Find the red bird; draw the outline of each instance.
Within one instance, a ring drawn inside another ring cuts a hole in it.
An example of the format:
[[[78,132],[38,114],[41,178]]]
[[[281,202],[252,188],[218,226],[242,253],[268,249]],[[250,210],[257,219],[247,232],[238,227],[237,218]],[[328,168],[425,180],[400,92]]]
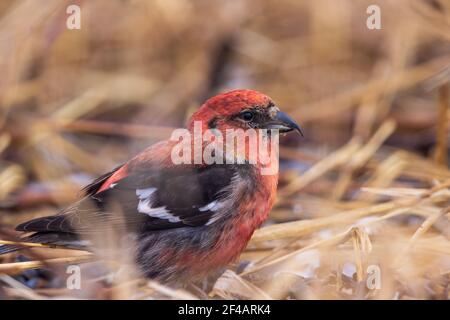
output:
[[[19,225],[15,230],[33,233],[25,241],[80,248],[82,239],[88,239],[94,235],[98,236],[111,223],[117,230],[131,236],[135,243],[132,250],[139,268],[147,277],[167,281],[203,276],[209,272],[224,266],[238,257],[255,231],[267,217],[273,205],[277,188],[278,174],[266,175],[261,174],[262,162],[251,163],[246,152],[244,163],[226,164],[207,164],[203,161],[198,164],[173,164],[171,154],[176,141],[167,140],[151,146],[126,163],[103,175],[84,188],[85,196],[78,202],[56,215],[34,219]],[[219,130],[225,136],[226,129],[274,129],[284,132],[295,130],[301,133],[300,127],[290,118],[279,110],[268,96],[252,90],[236,90],[215,96],[204,103],[191,117],[188,128],[192,134],[195,121],[200,121],[202,128]],[[7,245],[0,248],[0,254],[13,251],[20,248]]]

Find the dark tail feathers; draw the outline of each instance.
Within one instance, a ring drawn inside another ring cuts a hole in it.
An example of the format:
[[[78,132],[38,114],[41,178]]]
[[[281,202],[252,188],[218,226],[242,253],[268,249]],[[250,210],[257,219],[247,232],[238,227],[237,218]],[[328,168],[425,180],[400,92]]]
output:
[[[1,255],[9,253],[16,251],[20,249],[20,247],[12,245],[0,245],[0,255]]]

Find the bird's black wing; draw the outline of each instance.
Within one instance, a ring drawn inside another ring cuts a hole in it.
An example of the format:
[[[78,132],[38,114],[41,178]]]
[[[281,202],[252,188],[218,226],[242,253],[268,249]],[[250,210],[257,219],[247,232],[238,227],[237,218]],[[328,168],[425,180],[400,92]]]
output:
[[[88,195],[80,201],[57,215],[34,219],[19,225],[16,229],[20,231],[45,233],[51,232],[80,234],[100,231],[105,227],[113,226],[131,231],[148,230],[156,230],[189,226],[194,227],[211,223],[217,219],[217,214],[223,214],[224,210],[230,210],[234,208],[224,208],[233,191],[234,186],[239,180],[247,183],[252,180],[250,176],[253,171],[250,165],[211,165],[209,166],[176,166],[169,169],[134,168],[127,176],[111,184],[108,189],[95,193],[103,182],[107,180],[111,173],[102,177],[87,189]]]

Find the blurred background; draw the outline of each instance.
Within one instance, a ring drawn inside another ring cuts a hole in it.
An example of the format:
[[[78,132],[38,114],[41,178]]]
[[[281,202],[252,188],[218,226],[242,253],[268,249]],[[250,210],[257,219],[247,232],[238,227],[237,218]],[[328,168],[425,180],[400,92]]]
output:
[[[1,0],[0,8],[0,221],[3,238],[13,234],[13,225],[31,218],[55,213],[78,198],[80,188],[102,173],[110,170],[150,144],[169,137],[173,128],[182,127],[191,113],[213,94],[236,88],[255,89],[268,95],[303,126],[306,138],[288,136],[282,140],[281,157],[282,161],[278,202],[264,228],[258,231],[238,263],[205,288],[196,287],[184,293],[198,297],[230,298],[361,299],[449,299],[450,253],[448,142],[450,58],[450,2],[443,0],[317,0],[199,1],[171,0]],[[18,264],[1,268],[0,297],[56,296],[63,293],[37,271],[24,276],[25,268],[14,253],[0,261]],[[66,28],[67,8],[71,3],[81,7],[81,30],[70,30]],[[381,10],[381,29],[369,30],[367,8],[375,3]],[[374,289],[367,285],[369,266],[379,267],[381,285]],[[143,294],[153,298],[159,287],[153,283]],[[182,297],[179,292],[165,291],[165,297]],[[134,290],[127,297],[136,297]]]

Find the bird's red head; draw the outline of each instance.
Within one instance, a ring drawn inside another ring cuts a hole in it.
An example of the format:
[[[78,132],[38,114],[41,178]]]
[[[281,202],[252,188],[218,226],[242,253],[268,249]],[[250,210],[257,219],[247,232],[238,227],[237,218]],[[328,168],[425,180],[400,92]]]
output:
[[[192,130],[195,122],[200,121],[204,130],[209,129],[217,129],[223,132],[227,129],[277,129],[281,132],[296,130],[301,133],[300,127],[276,106],[270,97],[257,91],[244,89],[239,89],[217,95],[207,100],[198,111],[193,114],[187,127]]]

